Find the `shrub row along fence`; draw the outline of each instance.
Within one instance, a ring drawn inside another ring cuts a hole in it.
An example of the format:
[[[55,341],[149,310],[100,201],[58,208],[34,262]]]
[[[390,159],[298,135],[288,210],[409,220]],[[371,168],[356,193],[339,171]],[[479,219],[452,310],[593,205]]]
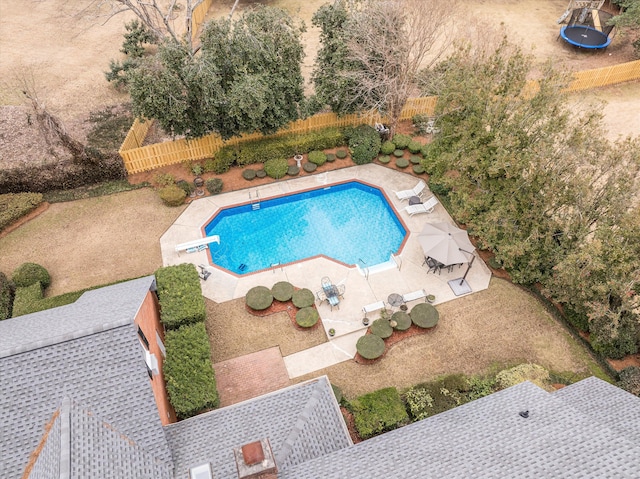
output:
[[[128,174],[133,174],[187,161],[196,161],[211,157],[224,146],[237,144],[263,137],[263,135],[258,133],[232,138],[226,141],[216,134],[212,134],[196,139],[189,140],[183,139],[142,146],[153,120],[142,122],[136,118],[119,151]],[[640,79],[640,60],[603,68],[574,73],[575,78],[567,90],[572,92]],[[321,113],[305,119],[293,122],[286,128],[272,136],[281,136],[293,133],[304,133],[328,127],[343,127],[366,123],[372,125],[377,122],[385,122],[378,113],[370,112],[339,116],[334,113]],[[418,114],[433,115],[438,97],[421,97],[408,99],[401,115],[401,120],[407,120]]]

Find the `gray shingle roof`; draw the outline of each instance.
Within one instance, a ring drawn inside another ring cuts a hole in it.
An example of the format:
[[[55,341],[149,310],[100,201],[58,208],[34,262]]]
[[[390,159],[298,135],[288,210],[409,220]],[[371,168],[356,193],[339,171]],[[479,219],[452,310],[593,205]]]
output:
[[[0,358],[35,349],[102,331],[118,326],[131,323],[148,291],[155,290],[155,276],[149,276],[86,292],[73,304],[0,321]]]
[[[546,392],[530,383],[524,383],[446,412],[327,455],[291,467],[281,472],[280,477],[300,479],[313,478],[452,478],[469,477],[492,478],[637,478],[640,470],[640,445],[628,437],[572,407],[571,403]],[[581,393],[595,399],[599,393],[586,385]],[[520,417],[519,411],[529,410],[529,418]],[[637,397],[634,402],[636,409],[640,401]],[[615,392],[608,391],[608,395],[616,396]]]
[[[236,466],[232,449],[268,437],[280,471],[304,461],[350,446],[351,442],[327,377],[317,379],[291,387],[254,399],[165,426],[166,435],[172,451],[175,464],[174,474],[176,478],[188,477],[188,469],[210,461],[215,479],[237,478]]]
[[[0,375],[2,382],[0,393],[0,410],[4,414],[0,426],[0,479],[20,477],[30,454],[36,447],[43,433],[43,428],[59,405],[64,396],[72,397],[77,403],[90,409],[145,450],[150,451],[162,461],[169,463],[171,457],[159,418],[136,330],[132,323],[110,330],[0,359]],[[123,456],[122,461],[129,460]]]

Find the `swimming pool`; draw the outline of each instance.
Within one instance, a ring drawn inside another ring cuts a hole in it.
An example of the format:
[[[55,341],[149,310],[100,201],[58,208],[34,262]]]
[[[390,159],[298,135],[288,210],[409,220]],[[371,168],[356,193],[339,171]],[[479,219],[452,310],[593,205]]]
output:
[[[389,261],[391,254],[398,252],[406,234],[406,230],[380,190],[372,186],[356,181],[352,181],[261,201],[259,204],[246,204],[220,210],[204,227],[206,236],[215,235],[220,236],[220,244],[211,243],[209,253],[213,264],[240,275],[317,256],[323,255],[346,264],[368,267]]]

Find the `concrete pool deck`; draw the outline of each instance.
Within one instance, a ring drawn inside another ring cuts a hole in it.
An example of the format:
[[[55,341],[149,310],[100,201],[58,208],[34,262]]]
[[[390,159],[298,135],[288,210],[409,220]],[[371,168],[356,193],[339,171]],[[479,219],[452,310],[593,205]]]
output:
[[[374,164],[370,164],[329,171],[325,173],[279,181],[269,184],[194,200],[160,239],[164,266],[189,262],[195,265],[206,264],[211,274],[207,281],[201,281],[203,295],[217,303],[243,297],[250,288],[259,285],[269,287],[279,281],[287,281],[299,288],[307,288],[316,293],[321,287],[321,278],[327,276],[335,283],[345,284],[346,292],[338,308],[332,308],[325,302],[317,306],[326,332],[331,328],[336,330],[335,336],[319,346],[293,354],[284,358],[290,379],[354,358],[356,340],[366,333],[366,327],[362,324],[363,306],[387,299],[391,293],[404,294],[422,289],[436,297],[434,305],[457,298],[447,281],[462,277],[468,266],[456,267],[450,272],[444,269],[440,274],[427,273],[423,252],[416,238],[426,222],[454,222],[442,205],[438,204],[432,213],[409,216],[403,209],[408,203],[399,201],[393,192],[413,188],[418,181],[416,177]],[[376,186],[383,190],[407,228],[409,236],[396,260],[370,269],[368,276],[359,268],[349,266],[321,257],[275,267],[269,270],[242,276],[237,276],[209,264],[208,250],[194,253],[176,253],[175,245],[202,238],[202,228],[219,208],[248,202],[258,192],[262,201],[268,198],[349,180],[359,180]],[[476,258],[465,279],[474,293],[488,288],[491,272],[476,253]],[[367,315],[372,320],[379,317],[379,311]],[[418,302],[409,303],[409,309]]]

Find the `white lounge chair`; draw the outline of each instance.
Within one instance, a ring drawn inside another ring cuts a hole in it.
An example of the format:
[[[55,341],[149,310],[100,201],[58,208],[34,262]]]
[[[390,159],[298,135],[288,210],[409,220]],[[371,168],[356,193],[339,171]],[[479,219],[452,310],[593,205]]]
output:
[[[395,192],[398,199],[402,201],[407,200],[413,196],[420,196],[422,192],[426,186],[425,180],[419,180],[418,184],[412,189]]]
[[[414,205],[410,205],[404,208],[407,213],[411,216],[422,213],[429,213],[433,212],[435,207],[439,202],[437,198],[434,196],[430,198],[424,203]]]
[[[385,308],[385,304],[384,301],[378,301],[378,302],[367,305],[362,308],[366,318],[367,314],[375,311],[380,310]]]
[[[402,297],[404,302],[406,303],[412,301],[413,301],[424,298],[426,302],[427,292],[423,289],[421,289],[421,290],[416,291],[405,294]]]

